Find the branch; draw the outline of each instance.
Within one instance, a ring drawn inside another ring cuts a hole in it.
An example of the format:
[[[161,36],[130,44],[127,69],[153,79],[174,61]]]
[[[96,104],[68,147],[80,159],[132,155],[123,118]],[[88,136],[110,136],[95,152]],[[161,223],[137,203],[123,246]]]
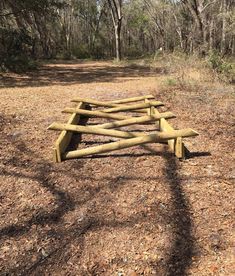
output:
[[[115,27],[116,23],[115,18],[115,13],[112,5],[111,0],[108,0],[108,3],[110,7],[112,19],[114,27]]]
[[[0,14],[0,17],[4,17],[8,16],[15,15],[19,14],[27,10],[25,9],[23,9],[15,12],[11,12],[4,14]]]

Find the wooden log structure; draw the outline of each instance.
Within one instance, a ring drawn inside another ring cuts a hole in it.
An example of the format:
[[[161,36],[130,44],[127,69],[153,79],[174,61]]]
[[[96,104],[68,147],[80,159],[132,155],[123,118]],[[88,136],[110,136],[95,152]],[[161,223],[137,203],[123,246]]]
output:
[[[142,96],[111,101],[101,101],[92,99],[88,99],[79,97],[72,100],[74,102],[79,102],[76,108],[66,108],[61,112],[71,114],[71,115],[67,123],[54,123],[49,126],[48,129],[61,131],[53,149],[53,160],[56,162],[60,162],[65,159],[78,158],[94,154],[100,154],[113,151],[146,144],[147,143],[168,143],[170,149],[178,158],[183,159],[185,155],[185,146],[183,142],[183,137],[193,137],[198,135],[198,133],[190,128],[178,130],[176,130],[169,124],[167,120],[176,117],[172,112],[166,112],[160,113],[156,107],[163,106],[162,102],[154,100],[154,96],[150,95]],[[73,133],[82,133],[107,136],[121,138],[121,140],[106,144],[67,152],[67,148],[71,140]],[[125,126],[130,126],[136,124],[154,123],[152,122],[159,124],[159,131],[154,131],[154,133],[147,134],[142,131],[136,132],[117,130],[115,129]],[[102,118],[115,121],[89,126],[84,126],[80,124],[81,116],[89,117]],[[118,113],[119,112],[144,112],[146,115],[135,117]],[[87,104],[92,105],[93,108],[98,107],[108,107],[100,110],[86,110]]]

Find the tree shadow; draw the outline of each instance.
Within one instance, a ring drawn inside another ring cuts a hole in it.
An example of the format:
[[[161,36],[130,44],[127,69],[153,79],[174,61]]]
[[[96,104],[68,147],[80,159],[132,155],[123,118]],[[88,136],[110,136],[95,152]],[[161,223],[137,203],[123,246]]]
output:
[[[77,202],[75,202],[69,192],[65,192],[56,187],[55,182],[49,176],[54,169],[52,164],[44,160],[34,152],[27,148],[23,141],[17,142],[12,141],[13,146],[36,163],[31,169],[35,173],[30,176],[23,173],[18,173],[11,170],[11,166],[17,166],[23,169],[25,168],[20,161],[20,155],[18,159],[9,160],[5,167],[0,173],[4,175],[10,175],[19,178],[26,178],[37,181],[37,183],[52,194],[55,199],[56,204],[56,208],[50,212],[40,210],[40,212],[25,222],[11,225],[5,227],[0,230],[0,240],[15,237],[19,237],[29,232],[33,225],[38,225],[43,226],[48,225],[59,224],[66,213],[73,210],[94,199],[101,189],[108,185],[112,188],[113,192],[122,185],[126,185],[131,178],[120,175],[122,181],[115,186],[112,178],[103,187],[91,189],[88,197],[83,198]],[[190,205],[188,200],[183,191],[180,174],[178,173],[179,165],[178,160],[171,154],[166,151],[163,155],[165,159],[165,174],[171,194],[171,210],[167,216],[160,208],[155,207],[155,213],[162,217],[162,223],[171,222],[171,230],[173,241],[171,245],[169,254],[165,253],[166,257],[165,266],[166,274],[171,276],[176,275],[180,276],[185,275],[192,262],[193,250],[195,246],[195,239],[192,233],[192,222],[190,214]],[[84,247],[84,234],[91,230],[97,230],[106,227],[114,228],[117,227],[131,227],[138,223],[150,220],[141,212],[129,217],[123,221],[115,220],[104,220],[91,215],[80,225],[77,221],[75,224],[61,232],[57,233],[61,237],[61,241],[55,247],[45,258],[40,258],[29,265],[25,264],[20,268],[9,268],[7,273],[11,275],[29,275],[36,271],[45,271],[45,267],[58,262],[66,262],[66,258],[64,258],[64,251],[67,245],[72,243],[76,239],[81,239],[81,254]],[[73,175],[71,171],[66,172],[64,170],[60,173],[67,174],[76,181],[77,177],[82,178],[78,171]],[[147,156],[157,155],[158,153],[151,148],[146,147],[147,152]],[[159,263],[152,265],[157,271]],[[77,167],[82,168],[82,162],[79,163]],[[139,179],[139,175],[131,179]],[[57,166],[55,171],[60,172]],[[115,157],[125,157],[119,155]],[[130,170],[132,165],[130,161]],[[152,180],[156,180],[156,176]]]
[[[18,179],[26,179],[35,181],[45,190],[50,192],[53,197],[55,201],[56,208],[49,213],[47,211],[41,210],[33,216],[28,221],[21,224],[16,224],[4,227],[0,229],[0,240],[6,238],[19,236],[24,234],[28,232],[33,225],[42,225],[58,223],[63,216],[69,211],[74,210],[75,204],[72,198],[68,193],[61,190],[56,187],[55,183],[51,177],[50,178],[50,173],[54,171],[53,167],[51,163],[47,161],[42,159],[38,154],[28,148],[24,142],[20,138],[14,139],[4,133],[4,127],[9,124],[9,120],[6,116],[0,115],[0,121],[1,123],[0,128],[3,141],[10,141],[14,153],[11,158],[4,162],[4,167],[0,169],[0,175],[6,176],[10,176],[14,177]],[[22,171],[26,169],[28,173],[18,172],[11,168],[16,168],[22,170]],[[28,162],[33,161],[30,167],[24,164],[25,158]],[[10,123],[14,125],[14,121],[10,122]]]
[[[190,205],[188,200],[183,190],[180,177],[178,173],[179,166],[178,161],[175,157],[167,157],[165,165],[165,172],[168,183],[170,189],[172,201],[171,213],[172,223],[172,230],[173,242],[171,246],[169,254],[166,261],[166,275],[175,276],[177,275],[182,276],[187,274],[187,271],[190,266],[192,262],[193,251],[195,246],[195,239],[192,233],[192,223],[190,212]]]
[[[187,151],[186,155],[186,159],[191,159],[201,157],[206,157],[211,156],[211,153],[206,151],[204,152],[193,152]]]
[[[142,153],[136,153],[116,154],[97,154],[94,156],[92,156],[92,160],[93,159],[112,158],[133,158],[142,157],[159,156],[164,156],[165,154],[166,153],[158,152],[152,152],[146,153],[148,152],[144,152]],[[91,157],[89,156],[84,157],[80,158],[81,160],[84,159],[90,159]]]
[[[99,63],[99,64],[90,62],[82,63],[77,61],[68,63],[64,60],[63,64],[53,64],[45,65],[41,66],[38,70],[30,72],[26,74],[2,74],[0,77],[0,87],[36,87],[58,85],[70,85],[80,83],[105,82],[120,82],[119,78],[124,78],[129,79],[150,76],[156,77],[156,72],[153,72],[149,66],[137,65],[115,66],[111,64],[105,63]]]

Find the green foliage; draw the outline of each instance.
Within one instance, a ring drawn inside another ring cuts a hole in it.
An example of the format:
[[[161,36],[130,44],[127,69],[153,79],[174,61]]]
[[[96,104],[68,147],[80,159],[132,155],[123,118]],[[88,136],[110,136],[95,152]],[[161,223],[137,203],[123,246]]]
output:
[[[126,49],[126,55],[128,58],[132,58],[141,57],[143,54],[141,50],[139,49],[138,48],[136,45],[132,45]]]
[[[82,59],[86,59],[91,57],[91,56],[87,47],[85,46],[87,45],[78,45],[77,47],[72,49],[72,55],[76,57],[77,58]]]
[[[3,70],[4,68],[13,72],[21,73],[24,72],[31,70],[33,70],[37,68],[37,62],[32,59],[31,59],[24,54],[20,54],[22,55],[12,56],[8,56],[5,60],[3,64]]]
[[[166,78],[165,83],[167,86],[176,86],[177,84],[177,80],[173,78]]]
[[[39,0],[41,1],[33,0],[17,0],[15,4],[15,7],[19,12],[24,11],[30,11],[39,13],[43,14],[45,12],[49,12],[54,7],[60,8],[64,6],[64,5],[63,1],[49,0]]]
[[[213,51],[209,54],[208,59],[209,66],[224,80],[231,81],[233,81],[234,76],[234,72],[232,63],[225,61],[219,53],[215,51]]]
[[[8,71],[8,70],[16,72],[23,72],[29,70],[36,69],[36,62],[31,59],[29,54],[30,48],[32,44],[31,38],[24,29],[19,30],[15,30],[0,28],[0,35],[1,38],[0,43],[1,47],[0,58],[0,66],[1,70]]]

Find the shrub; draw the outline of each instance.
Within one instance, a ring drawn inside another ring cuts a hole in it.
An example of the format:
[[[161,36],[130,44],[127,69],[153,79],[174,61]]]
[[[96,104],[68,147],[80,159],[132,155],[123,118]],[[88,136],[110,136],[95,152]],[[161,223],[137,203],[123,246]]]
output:
[[[227,81],[232,82],[234,77],[233,67],[232,63],[226,62],[218,52],[213,51],[213,52],[210,53],[208,59],[209,66],[217,73],[220,79]]]
[[[1,50],[0,55],[0,69],[4,71],[11,71],[19,73],[25,71],[34,69],[37,67],[37,63],[30,58],[30,51],[32,44],[31,37],[23,30],[12,30],[4,28],[0,28],[0,46]]]

